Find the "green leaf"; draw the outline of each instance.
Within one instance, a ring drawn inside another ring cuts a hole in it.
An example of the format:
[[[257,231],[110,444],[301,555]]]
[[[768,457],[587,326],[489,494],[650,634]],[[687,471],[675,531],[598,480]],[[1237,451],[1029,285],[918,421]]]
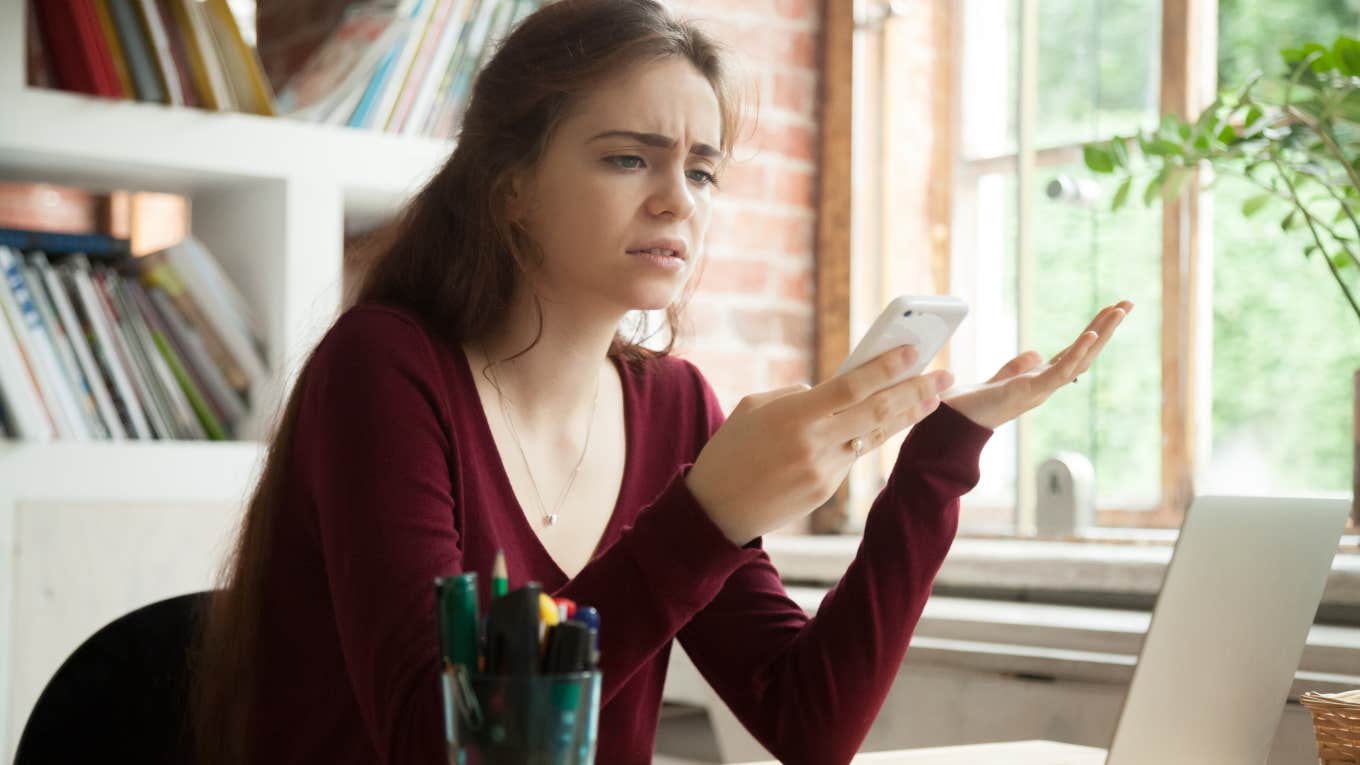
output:
[[[1273,196],[1268,193],[1264,193],[1248,198],[1243,204],[1241,210],[1244,217],[1251,217],[1261,209]]]
[[[1143,148],[1145,153],[1152,156],[1183,156],[1183,150],[1180,144],[1164,138],[1155,138],[1147,143]]]
[[[1291,210],[1281,221],[1280,225],[1281,229],[1287,231],[1297,227],[1298,223],[1298,210]]]
[[[1317,244],[1310,244],[1305,247],[1304,254],[1306,259],[1311,258],[1312,254],[1320,249]]]
[[[1331,260],[1334,267],[1338,270],[1343,270],[1348,267],[1355,265],[1355,260],[1349,251],[1342,251],[1332,255]]]
[[[1251,128],[1264,114],[1263,110],[1258,106],[1254,104],[1249,107],[1244,119],[1244,128]]]
[[[1111,173],[1114,169],[1114,161],[1109,151],[1097,144],[1085,144],[1083,148],[1083,158],[1087,167],[1095,173]]]
[[[1237,134],[1232,125],[1224,125],[1217,135],[1217,139],[1221,144],[1230,145],[1237,139]]]
[[[1129,157],[1127,145],[1125,139],[1117,137],[1109,143],[1110,154],[1116,166],[1127,169],[1129,166]]]
[[[1343,35],[1337,38],[1332,47],[1332,60],[1335,67],[1342,74],[1348,76],[1360,75],[1360,41]]]
[[[1129,195],[1133,180],[1133,177],[1128,177],[1119,186],[1113,198],[1110,208],[1112,212],[1120,209],[1126,202]]]
[[[1150,206],[1160,193],[1165,177],[1166,170],[1165,168],[1151,179],[1144,190],[1143,197],[1143,202],[1145,206]]]

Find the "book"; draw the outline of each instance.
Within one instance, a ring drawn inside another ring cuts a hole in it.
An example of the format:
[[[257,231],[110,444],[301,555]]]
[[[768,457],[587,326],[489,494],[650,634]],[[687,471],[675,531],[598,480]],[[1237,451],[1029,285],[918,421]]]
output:
[[[385,131],[410,73],[411,67],[432,14],[436,0],[416,0],[410,6],[409,24],[400,51],[395,59],[387,80],[378,95],[375,105],[364,124],[365,127],[373,127],[380,131]]]
[[[26,16],[26,82],[30,87],[41,88],[56,88],[55,68],[49,51],[44,43],[38,20],[37,0],[29,0]],[[11,421],[11,435],[16,435],[16,429]]]
[[[318,47],[278,94],[276,105],[280,112],[294,118],[317,121],[328,121],[344,110],[342,105],[352,99],[354,103],[343,117],[347,120],[381,59],[402,28],[395,10],[379,5],[355,5],[347,10],[336,28]]]
[[[56,430],[46,405],[40,394],[28,360],[19,344],[19,334],[23,327],[11,322],[9,311],[0,309],[0,396],[4,397],[6,410],[17,437],[41,441],[50,441],[56,436]]]
[[[195,378],[192,366],[185,362],[185,347],[176,338],[176,333],[182,338],[187,336],[187,326],[178,320],[173,305],[161,290],[153,288],[148,293],[158,321],[158,345],[170,364],[200,419],[202,426],[213,440],[222,440],[228,437],[220,421],[220,414],[214,410],[204,392],[199,380]]]
[[[443,18],[438,21],[439,31],[438,42],[431,59],[431,63],[421,82],[405,124],[405,134],[414,134],[422,132],[435,103],[441,83],[444,79],[445,69],[444,63],[449,61],[460,36],[460,31],[464,26],[471,0],[450,0],[448,10]]]
[[[96,13],[102,38],[109,51],[111,61],[122,92],[122,97],[129,98],[135,97],[135,87],[128,69],[126,57],[109,9],[107,0],[91,0]]]
[[[191,71],[199,93],[206,108],[222,111],[234,111],[237,107],[209,30],[205,13],[199,0],[170,0],[170,7],[177,24],[182,31]]]
[[[186,38],[187,33],[177,22],[171,10],[172,0],[149,0],[155,9],[166,39],[171,62],[180,91],[183,104],[189,107],[201,107],[203,102],[194,79],[188,52]]]
[[[263,354],[262,329],[258,315],[249,309],[244,297],[237,291],[216,260],[196,237],[188,236],[178,244],[164,250],[168,259],[183,280],[183,284],[203,309],[204,316],[218,332],[224,343],[250,380],[252,389],[256,389],[268,379],[267,365]]]
[[[275,116],[273,94],[256,51],[246,43],[226,0],[203,0],[203,6],[208,24],[236,103],[240,111],[267,116]]]
[[[67,287],[55,267],[49,263],[44,253],[30,254],[31,259],[37,266],[47,287],[47,292],[66,331],[80,369],[88,385],[108,438],[115,441],[126,439],[126,432],[108,389],[105,377],[95,359],[89,344],[88,335],[71,302]]]
[[[45,183],[0,181],[0,228],[79,234],[94,232],[98,224],[99,196],[81,189]]]
[[[76,357],[66,325],[61,320],[39,267],[39,261],[33,256],[27,256],[22,266],[29,291],[54,345],[61,369],[63,382],[72,393],[79,408],[79,414],[93,440],[106,440],[109,436],[93,396],[92,390]]]
[[[153,433],[150,424],[136,394],[133,383],[128,374],[128,361],[116,341],[111,319],[93,284],[91,266],[81,255],[74,255],[66,263],[71,266],[69,274],[94,340],[93,345],[104,372],[113,382],[112,389],[116,397],[116,401],[127,421],[128,429],[137,439],[153,439]]]
[[[405,13],[400,6],[397,10],[400,26],[395,37],[386,50],[363,92],[357,105],[346,124],[351,127],[360,127],[364,126],[376,104],[385,83],[392,74],[394,65],[404,46],[411,30],[410,13]]]
[[[125,55],[130,76],[134,84],[136,98],[140,101],[158,103],[168,103],[168,98],[157,67],[151,42],[146,35],[133,0],[106,0]]]
[[[175,434],[170,424],[163,396],[150,372],[140,348],[134,341],[125,315],[113,297],[110,281],[113,275],[105,268],[96,266],[89,275],[96,295],[105,310],[116,352],[124,366],[124,371],[132,384],[133,392],[142,407],[152,431],[152,438],[167,440],[175,438]]]
[[[434,6],[422,33],[418,49],[386,127],[387,132],[400,132],[408,117],[422,83],[432,64],[442,26],[446,22],[454,0],[433,0]]]
[[[20,267],[18,254],[7,247],[0,247],[0,273],[5,283],[0,286],[0,306],[5,312],[18,340],[18,345],[27,358],[40,395],[53,421],[56,437],[89,440],[89,433],[83,426],[75,401],[63,381],[55,356],[55,350],[29,293]]]
[[[193,403],[182,374],[182,363],[166,347],[163,339],[157,340],[158,334],[163,334],[159,320],[140,283],[132,278],[121,282],[124,299],[135,318],[135,324],[163,386],[171,394],[177,423],[184,437],[201,440],[210,437],[199,420],[198,410]]]
[[[106,279],[108,271],[103,266],[93,265],[88,275],[95,294],[106,319],[115,355],[122,367],[122,371],[131,385],[131,390],[147,421],[152,439],[169,439],[173,437],[159,399],[146,376],[144,362],[130,342],[124,318],[110,299]]]
[[[107,47],[103,41],[96,12],[90,0],[41,0],[34,5],[45,48],[50,51],[56,82],[62,89],[92,95],[117,98],[123,96]]]
[[[136,10],[144,33],[149,43],[151,56],[158,71],[168,104],[178,106],[185,105],[182,88],[173,59],[167,34],[154,0],[136,0]]]
[[[64,233],[20,230],[0,227],[0,246],[7,246],[16,250],[27,250],[34,249],[60,253],[84,253],[92,256],[96,255],[119,256],[131,254],[129,241],[97,234],[72,234]]]

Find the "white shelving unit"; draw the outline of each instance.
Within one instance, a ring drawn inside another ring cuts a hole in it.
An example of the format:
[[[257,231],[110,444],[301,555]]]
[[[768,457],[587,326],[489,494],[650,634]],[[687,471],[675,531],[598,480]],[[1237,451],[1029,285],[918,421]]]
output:
[[[205,242],[264,321],[268,356],[275,383],[247,437],[260,439],[298,365],[338,312],[341,290],[343,230],[346,220],[376,220],[392,214],[447,158],[451,144],[255,116],[96,98],[25,87],[25,1],[0,0],[0,179],[60,182],[98,190],[118,188],[182,193],[192,199],[192,231]],[[208,585],[223,552],[222,542],[249,491],[264,451],[261,441],[227,443],[185,442],[50,444],[0,442],[0,757],[11,758],[33,701],[65,656],[99,626],[138,605]]]

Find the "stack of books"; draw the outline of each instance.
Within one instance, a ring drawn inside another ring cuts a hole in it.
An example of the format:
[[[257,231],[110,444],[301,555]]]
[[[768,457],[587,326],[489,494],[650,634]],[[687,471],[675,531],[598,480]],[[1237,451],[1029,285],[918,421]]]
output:
[[[407,136],[425,136],[443,139],[455,137],[475,76],[516,23],[543,5],[544,0],[401,0],[363,3],[349,7],[336,30],[280,92],[277,106],[284,115],[308,121],[372,129]]]
[[[28,83],[99,96],[266,115],[274,115],[273,94],[255,50],[246,43],[226,0],[29,0],[28,31]]]
[[[190,234],[164,249],[134,258],[130,240],[114,238],[105,231],[61,231],[70,213],[51,212],[51,187],[32,186],[34,198],[47,191],[49,230],[11,228],[11,223],[33,221],[15,213],[16,184],[0,184],[0,264],[0,437],[35,440],[232,439],[249,414],[253,392],[261,390],[269,378],[258,327],[244,301],[205,246]],[[80,198],[77,190],[64,190],[72,200]]]

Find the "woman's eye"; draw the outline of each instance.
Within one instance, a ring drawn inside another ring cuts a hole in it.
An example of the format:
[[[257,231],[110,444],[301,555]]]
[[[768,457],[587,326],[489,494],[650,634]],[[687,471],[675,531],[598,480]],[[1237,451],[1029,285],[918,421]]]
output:
[[[608,161],[624,169],[637,169],[641,167],[643,162],[641,157],[630,155],[621,155],[607,158]]]
[[[714,174],[703,170],[693,170],[689,172],[689,177],[693,180],[697,182],[715,186],[717,185],[717,179]]]

